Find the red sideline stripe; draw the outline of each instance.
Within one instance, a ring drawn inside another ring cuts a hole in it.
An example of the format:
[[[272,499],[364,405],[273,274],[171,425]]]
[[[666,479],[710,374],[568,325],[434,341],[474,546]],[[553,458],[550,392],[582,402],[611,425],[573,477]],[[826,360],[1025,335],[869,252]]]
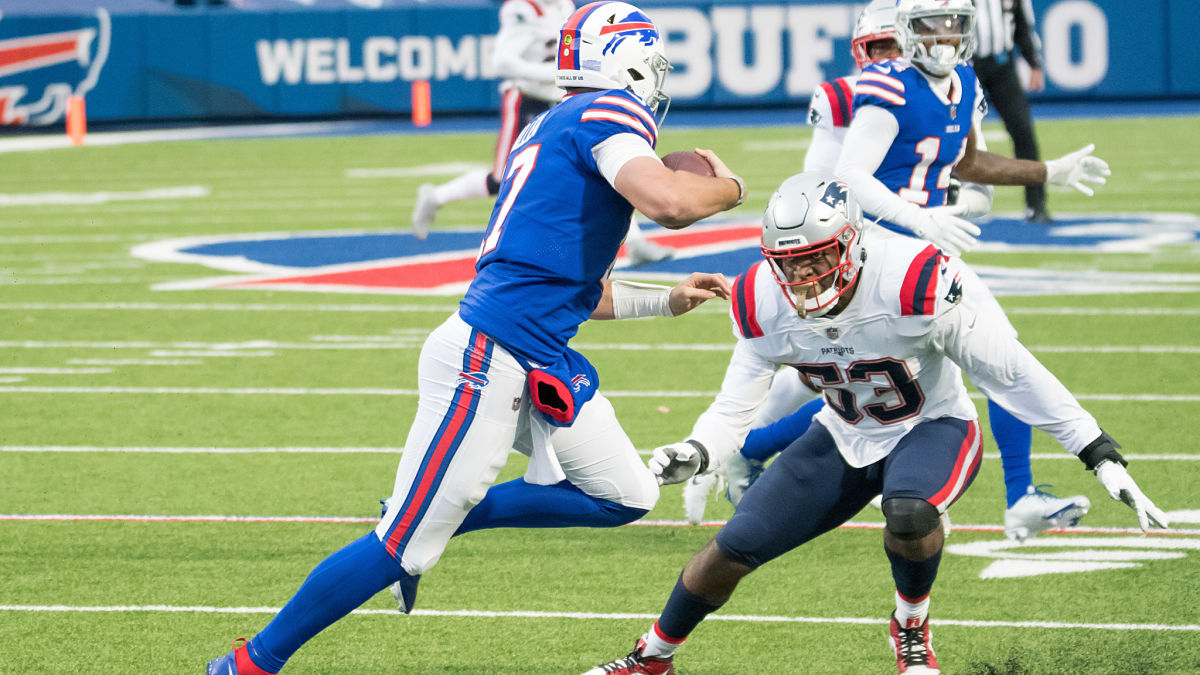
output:
[[[377,523],[379,518],[319,516],[240,516],[198,515],[192,516],[81,514],[0,514],[0,522],[28,521],[71,522],[195,522],[297,524],[327,523],[332,524],[354,524]],[[1158,536],[1200,536],[1200,529],[1192,528],[1187,529],[1149,530],[1144,532],[1137,528],[1103,527],[1048,528],[1045,533],[1070,535],[1111,534]],[[953,524],[953,531],[984,533],[1003,533],[1005,528],[1000,525],[967,525]],[[694,527],[686,521],[644,520],[631,522],[625,526],[658,527]],[[837,529],[862,530],[882,530],[886,524],[881,522],[846,522]],[[703,521],[696,527],[723,527],[727,521]]]
[[[938,251],[934,246],[930,245],[920,252],[913,260],[907,272],[900,292],[901,310],[902,316],[926,314],[932,311],[932,305],[926,305],[932,301],[936,286],[931,280],[936,265],[929,265],[931,257],[936,259]]]

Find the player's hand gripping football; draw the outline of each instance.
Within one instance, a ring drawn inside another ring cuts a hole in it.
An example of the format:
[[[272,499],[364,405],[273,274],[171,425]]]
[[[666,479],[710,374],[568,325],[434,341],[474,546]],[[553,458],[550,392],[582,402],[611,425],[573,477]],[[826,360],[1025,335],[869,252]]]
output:
[[[1071,187],[1088,196],[1094,195],[1094,190],[1082,182],[1084,181],[1104,185],[1111,173],[1107,162],[1091,154],[1095,147],[1093,143],[1060,158],[1046,161],[1047,173],[1046,183]]]
[[[683,482],[706,467],[708,458],[705,449],[699,444],[686,441],[680,442],[656,448],[648,464],[650,469],[655,476],[659,485],[669,485]]]
[[[956,215],[961,209],[955,206],[940,206],[921,210],[922,222],[913,228],[914,233],[921,238],[933,244],[946,253],[957,256],[972,249],[978,243],[976,238],[981,232],[980,227]]]
[[[1103,460],[1095,467],[1095,475],[1113,499],[1123,502],[1136,512],[1141,529],[1145,530],[1152,526],[1166,529],[1169,524],[1169,520],[1163,511],[1154,505],[1152,501],[1143,493],[1124,466],[1114,460]]]
[[[731,296],[732,286],[728,279],[722,274],[693,273],[671,289],[669,296],[669,303],[672,314],[678,316],[691,310],[713,298],[718,297],[728,300]]]

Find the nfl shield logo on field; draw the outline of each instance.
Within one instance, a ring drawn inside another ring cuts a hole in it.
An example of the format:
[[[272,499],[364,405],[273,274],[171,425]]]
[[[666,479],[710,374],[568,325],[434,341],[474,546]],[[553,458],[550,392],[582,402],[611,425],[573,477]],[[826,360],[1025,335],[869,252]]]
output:
[[[829,340],[836,340],[840,335],[840,329],[836,327],[830,327],[826,329],[826,334]]]

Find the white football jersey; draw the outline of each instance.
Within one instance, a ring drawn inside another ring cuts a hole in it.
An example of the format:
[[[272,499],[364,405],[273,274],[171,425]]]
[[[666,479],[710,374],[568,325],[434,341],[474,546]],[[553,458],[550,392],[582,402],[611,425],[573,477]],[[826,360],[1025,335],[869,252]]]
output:
[[[543,101],[557,102],[562,99],[563,91],[555,86],[556,52],[562,26],[576,9],[573,0],[505,0],[500,10],[500,29],[496,37],[493,59],[496,74],[504,79],[501,84],[501,91],[514,87],[524,94]]]
[[[815,418],[829,430],[848,465],[863,467],[887,456],[902,437],[920,423],[943,417],[977,420],[976,410],[962,381],[963,368],[979,389],[1019,418],[1050,433],[1075,454],[1101,434],[1098,425],[1061,384],[1017,340],[1006,320],[986,303],[972,301],[974,289],[964,284],[975,278],[958,258],[949,258],[923,241],[897,237],[866,239],[866,257],[855,295],[845,310],[834,316],[801,319],[764,261],[757,264],[735,282],[731,311],[738,340],[719,395],[697,422],[690,436],[710,450],[710,467],[714,468],[740,448],[766,397],[774,372],[781,367],[795,368],[814,391],[824,394],[826,405]]]
[[[804,171],[818,171],[833,173],[848,128],[853,117],[853,106],[854,88],[859,75],[852,75],[821,83],[815,90],[810,101],[807,120],[809,125],[813,127],[813,137],[805,155],[804,164]]]

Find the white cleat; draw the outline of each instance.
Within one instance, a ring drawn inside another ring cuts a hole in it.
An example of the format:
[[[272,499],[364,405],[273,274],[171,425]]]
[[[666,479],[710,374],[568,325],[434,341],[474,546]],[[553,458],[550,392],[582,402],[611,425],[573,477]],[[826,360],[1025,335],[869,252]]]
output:
[[[708,497],[717,485],[720,476],[713,472],[706,474],[693,476],[684,483],[683,494],[685,517],[690,524],[697,525],[702,522]]]
[[[675,255],[675,250],[655,243],[648,240],[640,239],[626,242],[628,256],[632,265],[637,266],[669,259]]]
[[[1086,497],[1079,495],[1066,498],[1058,498],[1033,486],[1028,486],[1026,495],[1022,497],[1010,508],[1006,509],[1004,519],[1006,536],[1010,539],[1022,541],[1035,537],[1045,530],[1074,526],[1090,510],[1090,501]]]
[[[412,215],[412,232],[415,237],[422,240],[426,238],[435,219],[439,206],[436,200],[434,184],[424,183],[418,189],[416,201]]]

